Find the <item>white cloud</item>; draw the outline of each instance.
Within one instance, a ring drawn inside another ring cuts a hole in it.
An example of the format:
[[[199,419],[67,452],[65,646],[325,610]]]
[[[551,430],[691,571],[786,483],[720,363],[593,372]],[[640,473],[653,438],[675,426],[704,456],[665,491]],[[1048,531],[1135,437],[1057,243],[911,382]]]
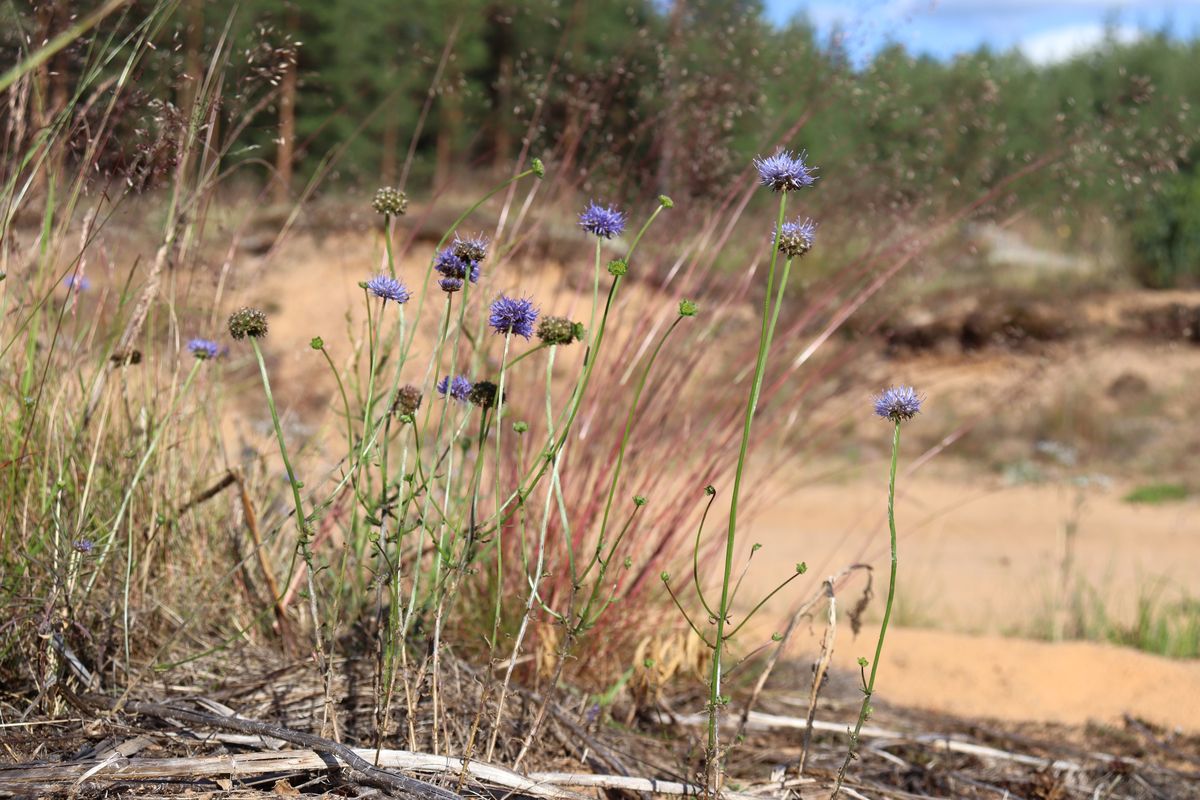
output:
[[[1018,43],[1018,47],[1034,64],[1043,65],[1061,62],[1095,49],[1109,36],[1119,43],[1131,43],[1140,38],[1143,33],[1136,28],[1128,26],[1108,28],[1098,23],[1083,23],[1039,32],[1026,37]]]

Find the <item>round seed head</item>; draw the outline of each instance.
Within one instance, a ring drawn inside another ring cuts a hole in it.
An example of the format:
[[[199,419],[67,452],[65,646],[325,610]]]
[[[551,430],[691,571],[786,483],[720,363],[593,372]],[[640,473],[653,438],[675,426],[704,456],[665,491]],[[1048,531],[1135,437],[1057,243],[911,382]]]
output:
[[[687,299],[682,299],[679,305],[679,315],[682,317],[690,317],[695,316],[698,310],[697,306],[695,302]]]
[[[378,190],[372,202],[373,209],[378,213],[388,216],[400,216],[406,212],[407,204],[407,198],[404,192],[390,187],[383,187]]]
[[[583,327],[581,323],[576,323],[564,317],[549,316],[542,319],[537,328],[537,335],[540,340],[547,345],[571,345],[574,341],[582,339]]]
[[[422,393],[419,387],[411,384],[407,384],[399,389],[393,407],[393,413],[402,416],[407,415],[411,416],[415,415],[421,404],[423,397]]]
[[[472,386],[468,394],[467,398],[470,403],[484,409],[496,407],[499,395],[498,386],[494,383],[490,381],[479,381]]]
[[[266,314],[257,308],[243,307],[232,314],[229,319],[229,327],[230,335],[236,340],[241,340],[248,337],[253,338],[262,338],[268,333],[268,323]]]

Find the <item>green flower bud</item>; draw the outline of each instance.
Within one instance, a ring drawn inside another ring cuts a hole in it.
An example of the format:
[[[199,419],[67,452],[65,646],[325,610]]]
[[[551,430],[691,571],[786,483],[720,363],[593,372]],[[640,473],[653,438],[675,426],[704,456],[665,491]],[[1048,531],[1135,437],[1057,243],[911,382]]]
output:
[[[314,350],[320,350],[324,348],[324,343],[322,337],[316,336],[318,337],[313,337],[310,341],[310,347]]]
[[[527,422],[519,420],[513,423],[513,428],[514,432],[518,434],[522,434],[528,431],[529,427]]]
[[[617,259],[609,262],[607,269],[609,273],[615,277],[624,276],[628,270],[628,263],[622,259]]]
[[[674,204],[672,199],[665,195],[659,195],[658,199],[661,207],[668,209],[673,208]]]
[[[545,168],[541,159],[537,158],[533,158],[531,162],[531,168],[535,176],[540,179],[544,178],[545,174]]]
[[[691,317],[696,315],[697,311],[697,305],[692,301],[684,298],[679,305],[679,315],[682,317]]]

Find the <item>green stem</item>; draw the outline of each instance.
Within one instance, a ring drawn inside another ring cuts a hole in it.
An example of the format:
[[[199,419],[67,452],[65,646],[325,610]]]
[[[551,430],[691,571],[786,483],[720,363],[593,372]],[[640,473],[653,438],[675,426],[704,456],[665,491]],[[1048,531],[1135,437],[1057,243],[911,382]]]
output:
[[[894,509],[895,487],[900,437],[901,422],[896,421],[894,430],[888,494],[888,517],[890,537],[891,560],[888,593],[883,617],[869,676],[863,689],[864,697],[856,725],[851,735],[846,757],[839,771],[831,800],[839,794],[849,764],[856,756],[861,729],[871,712],[871,702],[885,637],[893,607],[897,570],[897,538]]]
[[[718,721],[720,701],[722,655],[725,641],[724,631],[729,609],[729,595],[735,549],[738,504],[753,421],[764,377],[771,336],[771,309],[780,235],[785,215],[787,193],[782,193],[780,197],[775,240],[770,261],[755,371],[745,413],[742,436],[731,495],[729,522],[727,532],[721,596],[718,607],[710,674],[707,768],[708,792],[714,796],[720,789],[720,767],[718,749]]]

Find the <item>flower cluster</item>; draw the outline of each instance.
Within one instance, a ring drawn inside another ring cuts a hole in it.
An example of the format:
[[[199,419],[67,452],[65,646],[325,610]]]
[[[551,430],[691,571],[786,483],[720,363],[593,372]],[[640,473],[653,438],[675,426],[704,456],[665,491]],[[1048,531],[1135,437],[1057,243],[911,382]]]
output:
[[[781,230],[773,234],[773,242],[787,258],[794,258],[802,256],[812,248],[815,237],[816,224],[810,219],[801,220],[797,218],[796,220],[783,223]]]
[[[539,311],[528,298],[512,298],[500,295],[491,305],[490,310],[489,324],[496,334],[515,334],[528,339],[534,334],[533,324],[539,315]]]
[[[614,207],[608,206],[601,206],[593,200],[579,216],[579,226],[588,232],[600,238],[611,239],[621,234],[625,228],[626,222],[625,214]]]
[[[390,300],[398,304],[402,304],[408,301],[410,296],[408,291],[401,282],[394,278],[382,274],[366,281],[366,288],[377,297],[381,298],[385,303]]]
[[[807,155],[804,151],[798,154],[785,150],[768,157],[759,157],[754,160],[754,165],[759,173],[761,184],[776,192],[789,192],[813,185],[816,179],[815,170],[807,166],[805,162]]]
[[[194,338],[189,340],[186,346],[190,353],[198,360],[208,360],[217,358],[220,353],[219,347],[217,343],[211,340],[200,338]]]
[[[434,268],[442,277],[439,281],[439,286],[448,293],[460,290],[466,280],[476,284],[480,276],[480,263],[486,255],[486,239],[458,240],[452,245],[439,252],[435,259]],[[480,256],[476,259],[469,256]]]
[[[879,416],[897,423],[911,419],[920,411],[922,399],[912,387],[905,386],[889,387],[874,399],[874,411]]]
[[[449,376],[444,377],[437,383],[436,388],[438,393],[445,398],[462,402],[466,401],[473,387],[472,382],[465,376],[459,375],[452,378]]]
[[[383,187],[378,190],[372,202],[373,209],[378,213],[390,216],[399,216],[405,214],[407,207],[407,198],[404,192],[390,187]]]

